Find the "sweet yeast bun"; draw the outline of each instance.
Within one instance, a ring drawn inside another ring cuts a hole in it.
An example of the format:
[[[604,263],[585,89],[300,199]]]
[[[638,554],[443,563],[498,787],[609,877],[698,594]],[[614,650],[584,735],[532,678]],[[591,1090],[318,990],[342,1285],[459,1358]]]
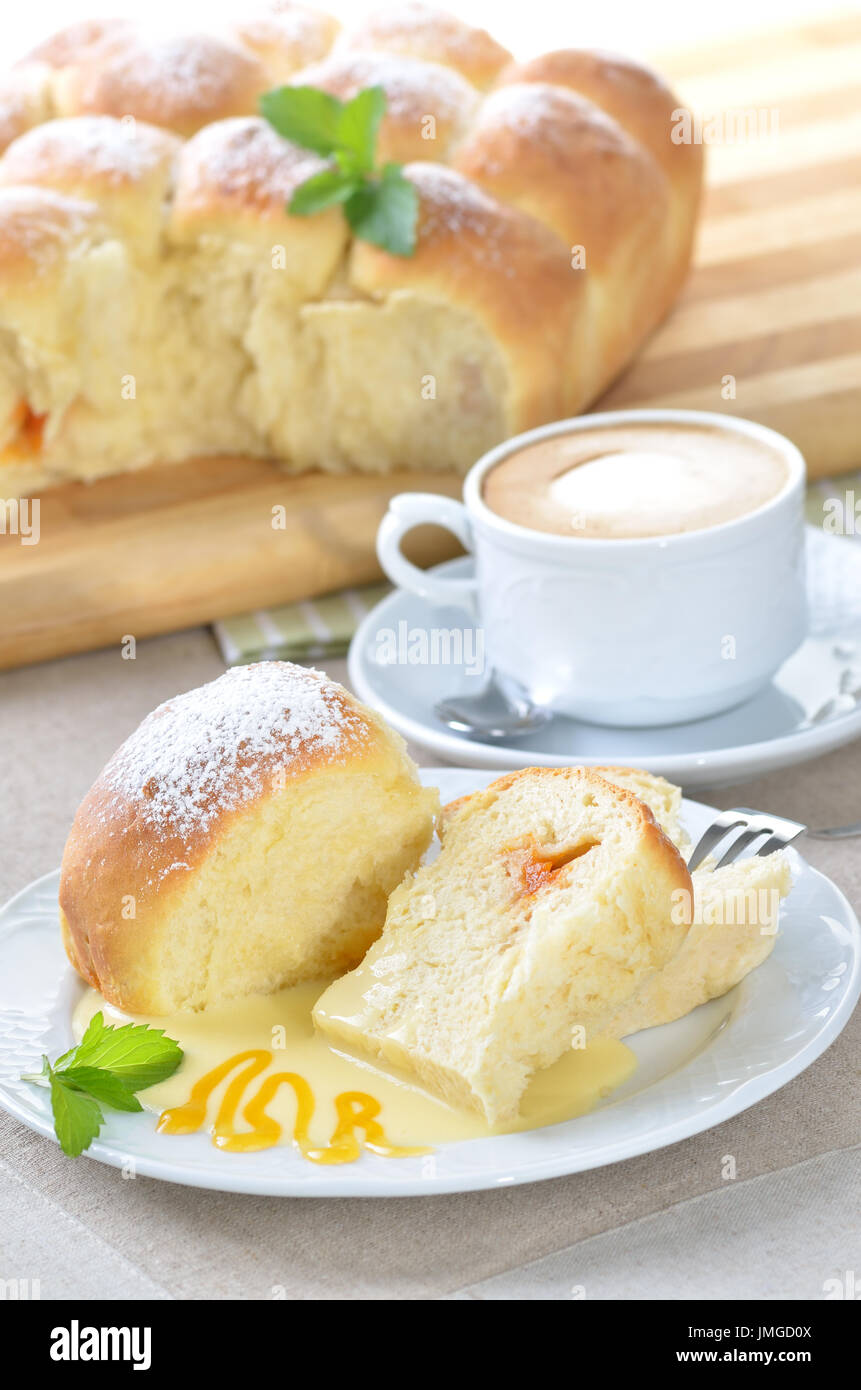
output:
[[[333,1041],[395,1064],[453,1104],[478,1110],[492,1123],[512,1120],[531,1073],[552,1063],[571,1045],[573,1030],[581,1025],[590,1034],[593,1021],[669,960],[684,940],[688,925],[672,920],[673,895],[690,891],[690,877],[681,856],[640,800],[587,769],[529,769],[506,775],[462,802],[445,823],[440,856],[393,892],[382,936],[356,971],[331,985],[316,1004],[315,1023]]]
[[[444,458],[463,472],[497,439],[513,433],[522,421],[556,418],[571,412],[570,379],[557,371],[584,311],[585,282],[570,272],[563,243],[536,220],[491,196],[454,170],[437,163],[408,163],[405,171],[419,193],[419,237],[413,257],[397,258],[366,242],[354,242],[346,263],[346,292],[305,306],[301,318],[304,399],[309,409],[288,415],[283,445],[294,459],[310,466],[321,451],[331,466],[373,471],[384,457],[408,468],[434,467]],[[434,395],[430,401],[420,386],[432,375]]]
[[[291,80],[295,83],[317,87],[347,101],[366,87],[381,86],[387,94],[387,106],[380,128],[377,146],[378,159],[382,162],[394,160],[402,163],[429,158],[445,161],[465,134],[480,105],[480,96],[469,82],[457,72],[440,64],[392,54],[338,51],[323,61],[304,70]]]
[[[268,74],[258,57],[240,44],[205,33],[149,37],[145,30],[123,29],[82,52],[55,79],[56,115],[105,114],[120,118],[129,116],[154,124],[160,124],[182,136],[189,136],[211,121],[253,111],[257,97],[267,84]]]
[[[97,203],[103,219],[116,228],[117,234],[150,257],[156,253],[162,233],[164,204],[172,189],[175,159],[181,148],[181,141],[166,130],[141,122],[125,123],[110,116],[98,115],[48,121],[33,128],[16,141],[0,162],[0,186],[28,185],[49,188]]]
[[[478,89],[487,89],[511,60],[511,55],[484,30],[475,28],[456,17],[436,8],[411,1],[407,3],[387,6],[372,13],[365,19],[344,32],[339,39],[339,48],[385,52],[444,65],[459,73]]]
[[[235,34],[245,47],[253,51],[264,64],[270,81],[274,84],[286,82],[295,72],[319,60],[328,53],[339,31],[339,22],[330,15],[287,0],[275,0],[274,4],[249,8],[246,16],[235,25]]]
[[[348,969],[357,963],[383,926],[388,894],[420,860],[432,834],[437,793],[422,787],[402,741],[380,718],[323,675],[287,663],[266,662],[230,670],[216,681],[167,702],[150,714],[109,761],[77,812],[63,857],[60,896],[64,945],[76,970],[110,1002],[134,1013],[161,1015],[181,1009],[201,1009],[223,999],[264,991]]]
[[[694,142],[674,142],[673,133],[681,107],[678,99],[655,70],[616,54],[580,49],[566,49],[548,53],[521,64],[513,63],[500,74],[499,85],[531,83],[549,84],[576,94],[595,104],[635,142],[648,152],[666,176],[671,214],[666,227],[666,269],[677,283],[690,256],[702,188],[703,146]]]

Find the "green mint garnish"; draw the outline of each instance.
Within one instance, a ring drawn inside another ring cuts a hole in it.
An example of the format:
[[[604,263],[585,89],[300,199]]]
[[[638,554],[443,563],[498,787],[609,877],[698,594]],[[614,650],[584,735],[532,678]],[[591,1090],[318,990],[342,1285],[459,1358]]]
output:
[[[376,145],[380,126],[387,104],[383,87],[368,87],[346,102],[313,87],[284,86],[263,94],[260,104],[262,115],[283,137],[330,160],[328,167],[305,180],[294,192],[287,209],[294,215],[309,216],[340,203],[348,223],[358,239],[368,241],[398,256],[411,256],[415,249],[419,199],[414,185],[404,177],[401,164],[389,163],[379,169],[376,164]]]
[[[65,1053],[52,1064],[43,1056],[42,1072],[25,1076],[21,1079],[49,1085],[55,1130],[63,1152],[76,1157],[96,1138],[104,1121],[101,1105],[124,1111],[139,1111],[143,1108],[134,1093],[166,1079],[177,1069],[184,1055],[177,1042],[165,1036],[163,1030],[133,1023],[117,1027],[105,1024],[102,1013],[98,1012],[92,1018],[79,1044]]]

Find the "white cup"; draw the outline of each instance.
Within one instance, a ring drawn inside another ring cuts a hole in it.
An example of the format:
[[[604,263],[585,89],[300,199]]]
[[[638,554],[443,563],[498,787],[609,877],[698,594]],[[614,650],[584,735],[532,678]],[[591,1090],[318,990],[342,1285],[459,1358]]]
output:
[[[594,414],[541,427],[506,441],[482,457],[464,478],[463,503],[433,494],[407,493],[394,496],[378,533],[377,550],[382,567],[395,584],[437,604],[462,604],[482,626],[489,665],[522,685],[535,703],[593,723],[626,726],[664,725],[706,717],[737,705],[760,690],[803,640],[807,625],[803,525],[805,466],[799,450],[782,435],[752,422],[720,414],[667,410],[636,410]],[[649,423],[710,424],[726,432],[729,448],[734,434],[752,437],[779,451],[787,465],[787,482],[771,500],[739,518],[697,531],[647,538],[603,539],[542,533],[497,516],[481,498],[484,476],[507,455],[541,440],[600,426]],[[449,528],[475,557],[475,577],[459,578],[423,571],[406,560],[400,548],[402,537],[415,526],[429,522]]]

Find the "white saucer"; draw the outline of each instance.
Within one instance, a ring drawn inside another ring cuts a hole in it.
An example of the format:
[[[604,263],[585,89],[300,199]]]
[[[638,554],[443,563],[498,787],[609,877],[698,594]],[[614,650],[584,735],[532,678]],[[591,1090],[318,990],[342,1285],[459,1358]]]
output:
[[[364,1196],[429,1195],[525,1183],[597,1167],[672,1144],[726,1120],[780,1088],[806,1068],[834,1041],[848,1020],[861,990],[861,932],[851,907],[835,885],[790,850],[795,882],[781,913],[781,932],[770,958],[733,990],[674,1023],[642,1032],[627,1040],[639,1059],[635,1073],[590,1114],[539,1130],[440,1145],[432,1158],[387,1159],[366,1152],[355,1164],[325,1167],[309,1163],[285,1146],[245,1155],[218,1151],[205,1132],[174,1138],[156,1133],[154,1115],[108,1112],[100,1137],[86,1153],[89,1158],[147,1176],[210,1189],[287,1196]],[[0,1106],[32,1129],[54,1138],[46,1090],[20,1080],[22,1073],[38,1070],[43,1052],[54,1058],[72,1044],[72,1014],[84,987],[68,963],[60,939],[57,908],[58,871],[27,887],[0,912]],[[422,770],[423,782],[438,786],[444,802],[487,785],[491,775],[451,768]],[[689,800],[684,805],[684,824],[695,840],[717,813]]]
[[[525,738],[484,743],[452,731],[435,717],[434,704],[444,696],[476,692],[484,678],[468,674],[463,665],[385,662],[380,633],[429,633],[434,629],[462,629],[471,623],[463,608],[439,607],[399,589],[386,597],[360,624],[349,651],[349,676],[357,695],[375,708],[406,737],[454,765],[505,770],[533,765],[596,764],[634,765],[648,769],[690,789],[727,785],[831,751],[861,736],[861,545],[807,528],[810,635],[763,692],[730,712],[698,721],[661,728],[626,729],[593,725],[560,716]],[[438,567],[452,576],[471,573],[472,559],[466,556]],[[528,650],[523,650],[524,670],[528,664]]]

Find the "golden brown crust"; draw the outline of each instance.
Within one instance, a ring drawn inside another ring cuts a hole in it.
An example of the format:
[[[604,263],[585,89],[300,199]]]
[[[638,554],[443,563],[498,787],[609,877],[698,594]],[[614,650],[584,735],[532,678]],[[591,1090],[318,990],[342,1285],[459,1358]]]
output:
[[[174,195],[168,222],[168,236],[174,243],[193,242],[205,235],[227,242],[240,239],[261,247],[260,269],[270,265],[275,246],[285,248],[285,268],[279,274],[308,298],[323,292],[347,245],[348,230],[340,209],[335,206],[310,218],[291,216],[286,209],[297,186],[324,166],[316,156],[285,141],[261,117],[240,117],[208,125],[183,147],[177,163]]]
[[[112,190],[134,190],[151,175],[171,162],[181,143],[167,131],[141,122],[126,125],[110,116],[90,116],[54,120],[38,125],[13,143],[0,160],[0,178],[4,184],[38,185],[64,192],[72,191],[96,198]]]
[[[87,58],[78,68],[67,70],[56,100],[61,115],[94,113],[133,118],[165,127],[186,137],[213,121],[254,111],[259,94],[267,87],[267,74],[261,61],[248,50],[206,33],[150,42],[143,38],[127,37],[126,41]]]
[[[229,224],[237,221],[283,224],[286,205],[298,185],[325,166],[324,162],[311,153],[300,149],[279,137],[269,124],[259,117],[238,117],[206,127],[184,146],[179,163],[172,211],[174,220],[182,224],[204,219]]]
[[[374,13],[344,34],[340,44],[354,49],[377,50],[439,63],[457,71],[479,89],[488,88],[512,57],[486,30],[472,27],[449,13],[417,2],[388,6]]]
[[[658,824],[651,809],[632,792],[608,780],[602,773],[637,771],[632,769],[607,767],[597,769],[586,767],[530,767],[509,772],[498,778],[480,791],[455,799],[442,807],[437,823],[437,834],[443,840],[453,820],[474,801],[490,794],[497,795],[524,778],[547,780],[562,779],[566,781],[575,780],[586,786],[596,785],[602,789],[609,788],[639,823],[649,853],[654,854],[664,865],[678,887],[689,892],[688,902],[692,903],[693,886],[685,860],[678,849]]]
[[[34,62],[12,70],[0,79],[0,154],[22,134],[33,127],[49,119],[52,113],[50,89],[51,72],[47,65]]]
[[[681,103],[659,75],[644,65],[614,54],[576,49],[553,51],[521,64],[513,63],[500,74],[499,85],[530,83],[551,84],[577,94],[596,104],[657,162],[669,182],[673,207],[675,262],[671,272],[671,283],[675,286],[687,267],[700,199],[703,173],[703,147],[695,143],[675,143],[671,135]]]
[[[288,0],[244,19],[235,27],[235,33],[245,47],[254,52],[264,65],[271,85],[285,82],[296,71],[321,59],[329,52],[340,28],[339,22],[332,16],[299,4],[291,4]]]
[[[37,61],[59,70],[91,62],[123,48],[135,35],[135,26],[131,20],[117,18],[85,20],[75,23],[59,31],[35,47],[23,61],[27,63]]]
[[[406,162],[430,158],[445,161],[453,144],[463,136],[478,107],[479,98],[474,88],[458,73],[435,63],[386,53],[337,52],[321,62],[304,70],[295,77],[295,82],[320,88],[346,101],[368,86],[381,86],[387,94],[387,104],[378,139],[378,156],[381,161]]]
[[[680,105],[678,99],[658,74],[647,66],[616,54],[584,49],[568,49],[549,52],[523,63],[513,63],[500,74],[499,85],[531,83],[552,84],[578,94],[597,105],[632,137],[648,149],[671,179],[675,179],[681,168],[697,177],[702,160],[702,149],[692,144],[683,148],[672,142],[673,115]]]
[[[638,252],[659,235],[666,218],[667,193],[664,176],[646,151],[628,138],[619,126],[592,103],[581,97],[549,85],[527,84],[503,87],[486,100],[474,130],[457,154],[454,166],[501,200],[523,209],[549,226],[568,246],[583,244],[588,270],[600,272],[612,265],[620,250],[635,240]]]
[[[6,288],[20,288],[45,279],[52,273],[64,268],[66,258],[72,248],[101,235],[101,215],[97,205],[47,189],[14,186],[0,189],[0,283]]]
[[[566,245],[535,219],[483,192],[459,173],[439,165],[413,163],[405,170],[420,192],[420,208],[417,249],[411,258],[399,258],[361,241],[353,244],[349,279],[361,292],[375,297],[402,290],[458,305],[479,320],[498,344],[509,370],[513,403],[511,431],[565,414],[567,381],[561,378],[558,364],[568,351],[573,325],[582,307],[583,281],[571,272]]]
[[[129,930],[123,907],[131,903],[135,930],[142,930],[148,911],[163,906],[218,843],[240,815],[285,783],[307,777],[323,767],[374,760],[393,737],[381,721],[339,686],[316,673],[281,661],[231,669],[217,681],[167,702],[153,711],[108,762],[79,807],[64,851],[59,894],[64,940],[73,968],[108,997],[119,998],[118,980]]]
[[[562,240],[568,249],[570,278],[585,281],[593,336],[582,341],[582,321],[574,325],[579,332],[568,349],[568,375],[589,398],[607,384],[630,356],[631,341],[640,340],[666,313],[669,245],[666,239],[670,200],[666,176],[646,148],[629,138],[614,120],[585,98],[549,84],[528,83],[501,87],[489,97],[472,132],[457,151],[455,167],[502,202],[510,204],[540,220]],[[570,401],[572,411],[586,403],[582,398]]]

